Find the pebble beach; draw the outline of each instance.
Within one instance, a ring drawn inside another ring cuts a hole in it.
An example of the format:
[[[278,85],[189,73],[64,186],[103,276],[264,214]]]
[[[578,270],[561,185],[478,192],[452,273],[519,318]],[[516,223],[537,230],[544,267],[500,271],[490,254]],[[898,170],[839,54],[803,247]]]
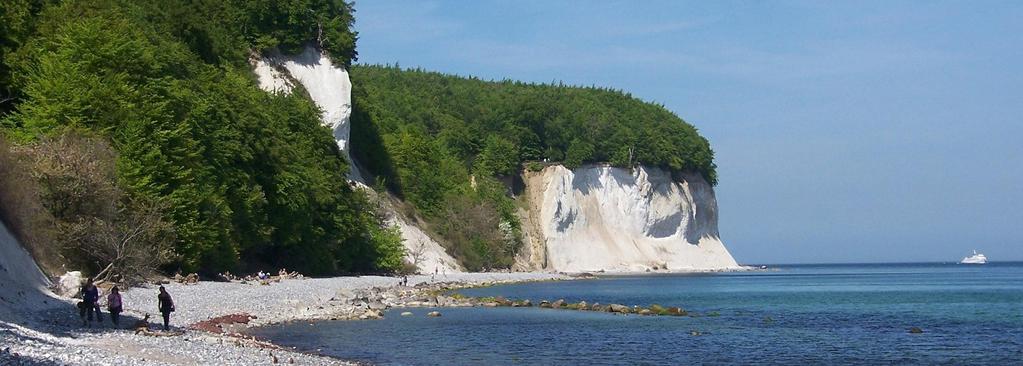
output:
[[[83,328],[74,305],[75,300],[59,298],[49,293],[34,300],[39,305],[15,313],[8,319],[0,319],[0,365],[250,365],[263,364],[346,365],[355,364],[342,360],[297,352],[239,334],[244,328],[299,320],[350,319],[357,321],[379,317],[385,308],[413,306],[459,306],[445,303],[445,296],[427,296],[439,289],[490,285],[502,283],[567,279],[565,275],[545,273],[457,273],[435,276],[425,275],[409,276],[407,286],[402,286],[400,277],[371,276],[272,280],[268,281],[200,282],[190,284],[171,282],[164,285],[173,297],[177,308],[171,318],[171,332],[158,331],[160,316],[157,311],[156,286],[136,287],[122,292],[125,310],[120,327],[114,328],[106,313],[102,323]],[[215,318],[244,314],[250,319],[247,324],[214,325],[205,328],[198,326]],[[151,332],[137,334],[131,326],[146,314],[150,314]]]

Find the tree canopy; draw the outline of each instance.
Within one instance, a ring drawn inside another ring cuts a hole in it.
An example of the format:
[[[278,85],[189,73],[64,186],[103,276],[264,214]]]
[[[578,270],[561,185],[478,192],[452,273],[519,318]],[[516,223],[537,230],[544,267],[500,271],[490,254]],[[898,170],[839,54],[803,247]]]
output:
[[[351,71],[353,84],[352,148],[356,159],[383,184],[402,196],[424,215],[448,246],[449,250],[470,269],[505,268],[511,265],[522,239],[515,203],[508,196],[509,177],[517,176],[525,163],[545,160],[574,167],[587,163],[609,163],[623,168],[640,164],[663,167],[675,171],[697,171],[711,182],[717,180],[710,144],[690,125],[660,105],[644,102],[622,92],[609,89],[506,81],[493,82],[417,70],[404,70],[397,67],[355,65]]]
[[[452,158],[473,171],[493,175],[515,175],[522,162],[546,159],[573,167],[585,163],[608,163],[623,167],[639,164],[679,171],[699,171],[709,182],[716,183],[716,174],[712,151],[708,142],[695,128],[661,105],[641,101],[624,92],[604,88],[525,83],[514,81],[487,81],[418,70],[404,70],[394,66],[356,66],[352,69],[354,105],[360,112],[354,116],[353,126],[387,137],[402,134],[419,134],[430,141],[442,156],[433,159]],[[393,164],[378,160],[388,152],[379,150],[392,145],[381,146],[369,140],[353,139],[354,150],[373,172],[393,179]],[[417,188],[403,187],[399,178],[396,187],[404,191]]]
[[[3,89],[14,101],[2,121],[3,133],[22,144],[34,144],[39,138],[75,130],[108,138],[117,151],[116,179],[135,200],[158,202],[166,219],[174,224],[176,259],[172,268],[210,273],[251,269],[263,266],[291,268],[313,274],[398,269],[401,247],[392,230],[382,227],[373,202],[346,182],[348,163],[338,149],[329,129],[320,125],[319,110],[301,91],[287,96],[268,94],[257,87],[248,63],[251,52],[273,47],[289,52],[314,41],[338,61],[347,65],[356,57],[351,5],[342,1],[320,0],[263,1],[149,0],[74,0],[53,4],[28,0],[5,3],[0,18],[14,17],[23,21],[3,25],[17,31],[3,36]]]

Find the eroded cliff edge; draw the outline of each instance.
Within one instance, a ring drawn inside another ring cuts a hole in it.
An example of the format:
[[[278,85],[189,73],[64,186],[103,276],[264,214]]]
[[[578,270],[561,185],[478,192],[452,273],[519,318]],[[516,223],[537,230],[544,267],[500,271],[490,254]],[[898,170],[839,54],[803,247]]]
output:
[[[720,239],[718,231],[717,202],[711,185],[699,174],[674,174],[658,168],[638,167],[633,170],[589,164],[573,170],[555,164],[537,172],[524,172],[525,189],[521,198],[528,204],[521,212],[525,242],[518,256],[517,270],[547,270],[571,272],[591,271],[634,272],[650,270],[688,271],[728,270],[740,268]]]
[[[351,95],[352,86],[347,70],[343,67],[334,65],[327,56],[315,48],[310,46],[298,55],[290,56],[275,54],[265,57],[254,57],[251,62],[261,89],[273,93],[291,93],[296,85],[302,85],[311,100],[321,109],[321,123],[332,130],[334,138],[350,165],[348,175],[350,180],[373,195],[378,195],[372,188],[366,185],[356,161],[351,157],[349,140],[351,127],[350,119],[352,110]],[[416,224],[418,218],[405,216],[393,208],[394,197],[384,192],[378,199],[388,216],[386,220],[387,225],[397,226],[401,232],[403,243],[406,248],[406,260],[416,266],[421,273],[441,273],[460,272],[464,269],[458,262],[444,251],[443,246],[431,238]]]
[[[525,203],[519,214],[523,229],[523,244],[516,258],[515,270],[579,272],[587,271],[640,272],[648,270],[691,271],[731,270],[740,268],[720,239],[717,224],[717,205],[712,186],[698,173],[671,173],[660,168],[642,167],[626,169],[600,165],[587,165],[574,169],[552,164],[538,172],[523,172],[524,190],[518,198]],[[310,46],[301,54],[293,56],[274,55],[252,60],[261,87],[269,92],[290,93],[295,86],[302,85],[311,98],[323,111],[323,123],[331,128],[339,146],[352,164],[349,178],[356,182],[364,181],[350,152],[351,83],[346,69],[332,64],[328,58]],[[432,238],[414,217],[406,217],[392,207],[395,197],[387,195],[384,209],[390,213],[387,224],[399,226],[411,261],[424,273],[462,271],[463,267],[445,250],[439,238]]]

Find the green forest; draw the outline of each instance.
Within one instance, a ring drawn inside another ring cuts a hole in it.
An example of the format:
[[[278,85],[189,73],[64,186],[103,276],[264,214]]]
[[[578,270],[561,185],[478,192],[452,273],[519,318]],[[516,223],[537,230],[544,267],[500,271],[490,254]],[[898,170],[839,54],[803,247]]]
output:
[[[373,66],[355,65],[351,70],[353,88],[352,147],[355,159],[378,180],[377,184],[396,192],[423,214],[449,246],[449,250],[470,269],[508,268],[522,238],[515,205],[506,193],[508,189],[497,178],[517,175],[522,168],[538,169],[543,161],[574,167],[587,163],[609,163],[617,167],[656,166],[675,171],[697,171],[713,184],[717,181],[712,151],[707,140],[700,136],[695,128],[661,105],[644,102],[621,91],[599,88],[503,81],[495,82],[419,70],[405,70],[395,66]]]
[[[316,275],[355,271],[393,271],[401,267],[402,245],[393,229],[381,227],[375,204],[345,181],[348,163],[338,149],[329,130],[320,124],[318,108],[300,91],[289,96],[271,95],[258,88],[248,62],[251,53],[275,48],[289,53],[308,43],[317,44],[339,63],[349,65],[356,57],[351,4],[335,0],[248,1],[164,0],[16,0],[4,2],[0,15],[2,31],[0,85],[3,103],[2,134],[10,146],[8,163],[25,165],[5,177],[7,196],[38,198],[5,203],[4,221],[24,223],[16,230],[35,252],[58,252],[62,262],[100,274],[109,262],[140,260],[127,252],[105,257],[103,244],[144,218],[169,225],[162,233],[132,237],[143,247],[159,248],[170,236],[171,248],[160,264],[165,269],[212,274],[230,270],[247,271],[284,267]],[[156,217],[135,217],[149,207],[158,207]],[[11,183],[21,171],[32,184]],[[108,237],[98,227],[110,226]]]
[[[7,0],[0,5],[0,217],[47,268],[82,268],[91,274],[122,281],[145,278],[145,269],[216,274],[221,272],[290,269],[313,275],[359,272],[392,272],[402,270],[404,251],[398,229],[385,226],[379,202],[345,180],[350,165],[319,118],[320,111],[301,88],[286,96],[261,91],[249,64],[252,57],[271,51],[292,54],[312,44],[349,69],[353,83],[352,156],[375,178],[375,186],[405,200],[407,213],[424,217],[430,230],[470,271],[509,268],[522,241],[517,205],[507,185],[525,167],[536,171],[546,162],[574,167],[589,163],[607,163],[624,168],[641,164],[679,171],[697,171],[712,183],[716,181],[712,150],[696,129],[660,105],[645,102],[617,90],[505,81],[494,82],[395,67],[357,65],[354,4],[339,0]]]

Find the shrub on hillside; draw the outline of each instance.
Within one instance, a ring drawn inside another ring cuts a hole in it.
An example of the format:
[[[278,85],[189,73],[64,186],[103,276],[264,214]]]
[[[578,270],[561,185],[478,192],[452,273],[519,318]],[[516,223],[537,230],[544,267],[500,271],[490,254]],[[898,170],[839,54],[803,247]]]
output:
[[[39,202],[36,183],[30,175],[31,165],[26,161],[24,153],[16,150],[0,134],[0,219],[9,230],[32,255],[43,270],[51,275],[59,274],[62,262],[57,248],[52,241],[52,218]]]
[[[29,149],[31,175],[38,186],[36,199],[46,210],[54,226],[53,238],[66,262],[74,268],[83,268],[98,280],[110,280],[130,284],[141,282],[151,275],[162,265],[174,260],[174,232],[171,223],[163,217],[166,207],[158,201],[142,196],[130,196],[123,191],[118,182],[115,167],[117,155],[107,142],[101,138],[65,134],[42,139]]]

